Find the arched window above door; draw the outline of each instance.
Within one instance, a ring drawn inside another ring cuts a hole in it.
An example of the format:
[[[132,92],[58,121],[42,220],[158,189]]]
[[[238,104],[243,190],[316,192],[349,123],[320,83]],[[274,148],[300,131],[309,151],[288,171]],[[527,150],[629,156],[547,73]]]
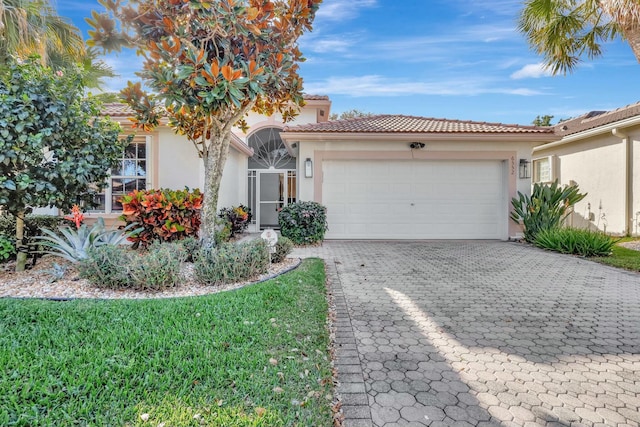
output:
[[[254,151],[254,155],[248,159],[248,169],[296,169],[296,163],[295,158],[291,157],[284,143],[280,137],[280,128],[270,127],[261,129],[250,135],[248,139],[248,144]]]

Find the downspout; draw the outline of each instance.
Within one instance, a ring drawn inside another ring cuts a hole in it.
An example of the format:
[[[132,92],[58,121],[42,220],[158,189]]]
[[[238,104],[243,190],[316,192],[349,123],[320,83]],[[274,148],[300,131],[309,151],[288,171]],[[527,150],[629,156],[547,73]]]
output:
[[[633,188],[633,183],[632,178],[633,174],[632,151],[632,146],[630,138],[618,128],[613,128],[611,131],[612,135],[623,140],[625,144],[625,210],[624,208],[625,216],[625,235],[631,235],[632,231],[632,226],[631,224],[633,216],[632,208]]]

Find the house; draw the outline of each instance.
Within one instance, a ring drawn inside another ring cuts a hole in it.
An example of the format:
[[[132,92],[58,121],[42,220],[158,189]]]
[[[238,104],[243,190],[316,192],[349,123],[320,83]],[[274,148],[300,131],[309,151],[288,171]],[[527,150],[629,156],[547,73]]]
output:
[[[533,147],[533,182],[551,182],[557,179],[562,184],[576,183],[582,193],[587,193],[586,197],[574,207],[574,211],[568,219],[568,225],[581,228],[599,229],[608,233],[620,235],[638,235],[640,230],[640,102],[610,111],[593,111],[573,119],[562,122],[555,126],[555,133],[562,139]]]
[[[298,197],[303,200],[314,200],[327,206],[329,229],[325,237],[339,239],[503,239],[517,237],[521,231],[518,225],[509,220],[511,198],[519,192],[530,194],[530,178],[524,169],[529,164],[532,146],[557,140],[551,128],[394,115],[380,115],[346,120],[285,127],[281,135],[292,155],[298,160],[299,179]]]
[[[531,178],[520,170],[529,164],[532,147],[558,140],[551,128],[392,115],[383,115],[328,122],[331,103],[327,96],[307,96],[306,104],[294,122],[284,125],[278,116],[269,117],[251,115],[247,118],[248,132],[234,129],[230,156],[224,170],[218,208],[242,204],[249,205],[253,214],[252,231],[277,226],[278,211],[286,204],[300,200],[314,200],[328,207],[328,229],[326,237],[336,239],[505,239],[518,236],[521,230],[509,219],[510,201],[518,192],[530,193]],[[134,189],[202,187],[204,172],[202,162],[188,141],[164,125],[150,133],[137,133],[133,142],[123,155],[122,167],[115,170],[96,216],[118,217],[118,198]],[[105,107],[105,113],[128,128],[131,112],[119,103]]]

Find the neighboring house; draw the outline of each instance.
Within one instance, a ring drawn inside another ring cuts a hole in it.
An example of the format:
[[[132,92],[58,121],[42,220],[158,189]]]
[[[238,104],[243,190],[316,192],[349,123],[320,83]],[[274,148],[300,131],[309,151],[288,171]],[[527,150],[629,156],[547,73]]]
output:
[[[587,196],[575,206],[573,214],[568,218],[568,225],[581,228],[600,229],[608,233],[622,235],[626,234],[639,235],[640,229],[640,102],[611,111],[594,111],[570,120],[562,122],[555,126],[555,134],[562,138],[558,141],[536,146],[533,150],[533,182],[551,182],[557,179],[562,184],[576,183]]]
[[[328,122],[331,102],[326,96],[305,96],[306,104],[295,121],[284,126],[280,118],[251,115],[246,119],[250,129],[245,133],[235,128],[230,155],[224,171],[218,208],[242,204],[249,205],[253,214],[252,232],[276,226],[279,210],[289,202],[314,200],[328,207],[328,238],[343,239],[506,239],[519,236],[521,229],[509,219],[510,200],[519,192],[530,194],[531,179],[528,175],[519,176],[520,166],[528,166],[533,146],[558,140],[550,128],[391,115],[384,115]],[[124,154],[121,167],[114,171],[100,209],[93,214],[114,219],[119,215],[118,198],[134,189],[202,187],[204,174],[202,161],[188,141],[164,125],[150,133],[137,133],[134,141]],[[130,130],[129,111],[123,104],[107,105],[104,112]]]

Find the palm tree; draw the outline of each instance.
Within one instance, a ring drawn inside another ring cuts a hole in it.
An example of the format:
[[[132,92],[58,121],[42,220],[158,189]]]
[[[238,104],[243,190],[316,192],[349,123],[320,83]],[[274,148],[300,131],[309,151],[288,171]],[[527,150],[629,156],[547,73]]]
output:
[[[602,53],[602,43],[621,37],[629,43],[637,60],[640,62],[640,0],[528,0],[520,15],[518,26],[520,31],[526,35],[529,43],[538,53],[543,55],[545,64],[555,74],[572,72],[580,61],[581,57],[585,55],[590,58],[599,57]]]
[[[89,88],[101,89],[102,79],[115,76],[113,69],[100,59],[96,49],[87,49],[80,32],[70,21],[57,15],[55,10],[47,0],[0,0],[0,66],[6,63],[9,56],[13,56],[24,59],[32,55],[38,55],[42,63],[55,69],[63,69],[69,67],[79,67],[84,73],[84,85]]]
[[[81,61],[85,54],[85,45],[79,30],[68,20],[59,16],[47,0],[0,0],[0,64],[5,63],[9,55],[25,58],[31,55],[39,55],[43,63],[54,68],[62,68]]]

